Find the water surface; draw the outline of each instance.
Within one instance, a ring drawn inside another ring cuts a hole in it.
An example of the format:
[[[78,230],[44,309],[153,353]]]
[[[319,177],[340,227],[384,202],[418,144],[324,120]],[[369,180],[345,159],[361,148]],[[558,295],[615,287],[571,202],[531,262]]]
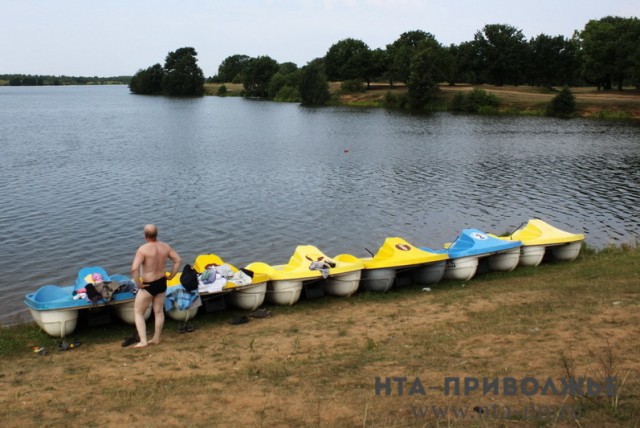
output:
[[[345,253],[366,256],[365,247],[375,251],[387,236],[400,236],[417,245],[436,247],[452,240],[462,228],[471,227],[503,234],[535,216],[567,231],[585,233],[590,246],[636,242],[640,220],[640,127],[633,123],[539,118],[458,116],[445,113],[423,116],[389,112],[382,109],[307,108],[294,104],[263,102],[232,98],[173,99],[130,95],[124,86],[0,88],[0,238],[3,246],[0,261],[0,321],[24,312],[23,295],[45,284],[70,285],[81,266],[101,265],[110,273],[127,274],[145,223],[157,223],[162,239],[172,244],[188,263],[198,254],[212,252],[239,267],[254,261],[285,264],[297,244],[313,244],[330,256]]]

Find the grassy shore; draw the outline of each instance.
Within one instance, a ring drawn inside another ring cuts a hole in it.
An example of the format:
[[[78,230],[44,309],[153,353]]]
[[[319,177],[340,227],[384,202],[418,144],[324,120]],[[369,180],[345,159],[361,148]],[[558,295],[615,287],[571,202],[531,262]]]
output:
[[[349,298],[321,298],[301,301],[291,307],[268,307],[273,316],[234,326],[226,322],[242,313],[229,310],[197,316],[194,333],[178,334],[176,323],[168,320],[162,344],[143,349],[121,348],[120,342],[133,328],[120,324],[80,329],[72,336],[83,343],[79,348],[63,352],[56,349],[57,342],[32,325],[5,328],[0,331],[0,416],[3,426],[97,426],[134,424],[138,426],[522,426],[638,426],[640,415],[640,256],[636,248],[608,248],[601,251],[584,251],[577,260],[567,263],[546,263],[534,268],[519,268],[511,273],[485,273],[467,282],[445,282],[426,290],[414,286],[391,290],[387,294],[359,293]],[[619,386],[613,396],[588,394],[586,389],[569,394],[543,394],[541,390],[504,394],[502,380],[534,378],[542,384],[550,378],[561,392],[563,378],[584,377],[600,383],[607,377],[617,377]],[[464,394],[464,379],[500,379],[500,391],[483,394],[482,387]],[[460,379],[460,392],[446,394],[447,378]],[[33,352],[33,346],[45,346],[51,352],[46,357]],[[417,377],[426,391],[422,395],[416,385]],[[403,393],[397,388],[404,381]]]
[[[550,90],[546,88],[523,86],[504,86],[500,87],[487,85],[474,86],[463,84],[459,84],[454,86],[440,85],[440,91],[434,104],[441,106],[440,110],[446,110],[449,103],[455,94],[461,91],[471,91],[475,86],[497,96],[500,103],[499,114],[544,116],[546,106],[557,94],[557,90]],[[640,120],[640,90],[629,88],[623,91],[599,91],[594,87],[570,88],[576,97],[577,113],[580,117],[611,119],[629,119]],[[340,82],[330,82],[329,89],[333,99],[331,104],[356,107],[383,107],[388,93],[396,95],[406,94],[407,90],[403,84],[399,84],[392,87],[385,83],[374,83],[369,90],[359,93],[344,94],[340,92]],[[227,96],[239,96],[243,91],[242,84],[227,84]],[[216,95],[220,84],[205,84],[206,94]]]

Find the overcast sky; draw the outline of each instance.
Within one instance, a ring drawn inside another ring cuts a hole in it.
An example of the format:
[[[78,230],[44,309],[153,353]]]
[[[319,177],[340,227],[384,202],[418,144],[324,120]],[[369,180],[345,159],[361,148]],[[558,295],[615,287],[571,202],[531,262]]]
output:
[[[472,40],[475,33],[487,24],[507,24],[521,30],[527,39],[541,34],[571,36],[575,30],[581,30],[588,21],[610,15],[627,17],[640,16],[640,0],[282,0],[0,0],[0,74],[31,74],[85,76],[102,76],[132,75],[138,70],[159,63],[163,65],[167,54],[181,47],[194,47],[198,53],[198,63],[207,77],[214,75],[222,61],[230,55],[242,54],[254,57],[266,54],[279,62],[290,61],[302,66],[315,58],[324,56],[331,45],[345,38],[362,39],[371,49],[383,48],[407,31],[420,30],[431,33],[444,45]]]

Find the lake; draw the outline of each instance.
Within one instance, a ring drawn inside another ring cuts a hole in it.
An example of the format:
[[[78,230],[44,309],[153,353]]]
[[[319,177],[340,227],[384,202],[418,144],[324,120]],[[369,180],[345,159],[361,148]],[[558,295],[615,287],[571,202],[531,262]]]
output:
[[[640,127],[637,123],[574,119],[469,116],[441,113],[426,115],[343,107],[306,108],[297,104],[214,97],[176,99],[132,95],[125,86],[65,87],[0,87],[0,239],[3,245],[0,260],[0,321],[7,323],[24,315],[23,296],[45,284],[72,285],[81,266],[99,265],[112,274],[128,274],[135,249],[144,242],[141,228],[149,222],[159,225],[159,238],[172,244],[188,264],[199,254],[212,252],[240,268],[255,260],[275,264],[286,263],[298,244],[313,244],[330,257],[342,253],[367,256],[366,248],[375,252],[387,236],[399,236],[418,246],[440,247],[454,238],[466,226],[501,234],[536,216],[566,231],[585,233],[591,247],[637,242],[640,220]]]

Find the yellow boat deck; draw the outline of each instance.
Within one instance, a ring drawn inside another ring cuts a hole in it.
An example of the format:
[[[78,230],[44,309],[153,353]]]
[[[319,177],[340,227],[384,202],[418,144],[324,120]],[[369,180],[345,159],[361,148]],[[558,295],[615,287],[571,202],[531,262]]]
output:
[[[449,258],[447,254],[442,254],[425,251],[412,245],[402,238],[398,237],[388,237],[384,242],[375,255],[371,257],[360,258],[364,265],[364,269],[372,269],[395,268],[421,265],[446,260]]]
[[[322,277],[322,271],[309,268],[315,262],[334,262],[334,267],[329,268],[329,276],[334,276],[357,271],[363,269],[363,263],[356,257],[346,254],[339,255],[332,259],[328,257],[316,247],[311,245],[301,245],[296,248],[288,263],[281,265],[272,265],[262,262],[256,262],[249,264],[246,268],[253,271],[257,274],[267,274],[271,281],[286,280],[309,280]]]
[[[239,271],[234,265],[223,261],[217,254],[202,254],[197,256],[193,264],[193,268],[199,273],[201,273],[210,265],[220,266],[224,264],[228,265],[234,273]],[[232,289],[249,287],[256,284],[265,282],[269,280],[268,274],[253,271],[255,272],[252,279],[252,283],[244,286],[239,286],[229,279],[226,284],[222,289],[223,292]],[[168,281],[167,286],[170,287],[180,285],[180,280],[181,274],[179,271],[174,278]]]
[[[560,245],[572,242],[583,241],[585,238],[584,234],[567,232],[557,228],[539,219],[532,219],[527,222],[525,226],[517,230],[510,235],[498,237],[507,240],[520,240],[524,246],[547,246]]]

